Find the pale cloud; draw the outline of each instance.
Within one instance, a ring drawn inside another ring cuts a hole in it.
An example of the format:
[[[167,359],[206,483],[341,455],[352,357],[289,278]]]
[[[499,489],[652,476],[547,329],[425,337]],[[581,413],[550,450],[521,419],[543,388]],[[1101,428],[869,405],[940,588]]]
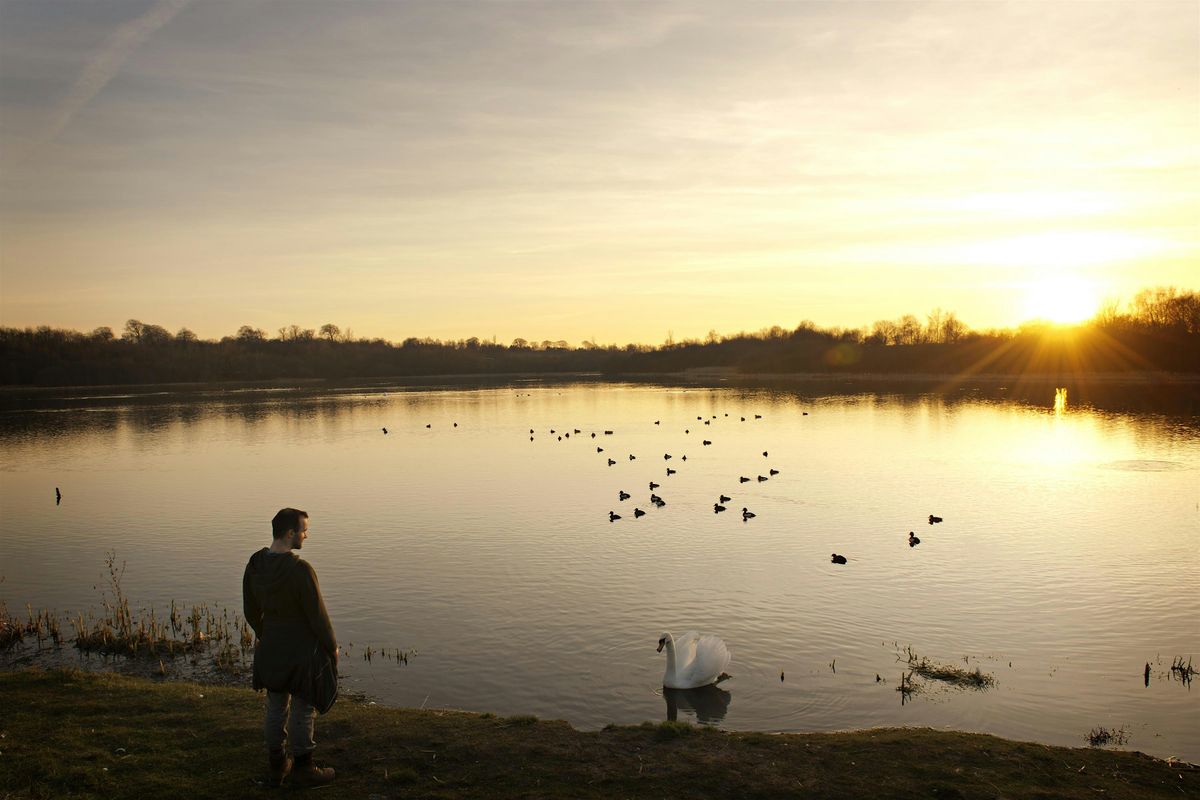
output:
[[[112,35],[100,54],[85,67],[65,97],[53,111],[51,119],[41,137],[45,140],[53,140],[69,125],[73,117],[111,81],[128,57],[142,45],[145,41],[186,7],[191,0],[160,0],[144,14],[120,26]]]
[[[502,315],[484,303],[520,310],[526,336],[581,338],[567,331],[531,329],[541,312],[547,326],[563,323],[528,300],[569,303],[580,328],[609,341],[649,336],[640,320],[656,308],[679,334],[814,319],[823,324],[853,324],[921,309],[928,302],[919,285],[957,287],[943,304],[975,324],[1010,324],[986,288],[970,294],[954,261],[1006,241],[1053,242],[1082,226],[1181,245],[1137,252],[1105,274],[1146,283],[1186,283],[1186,254],[1196,252],[1197,190],[1200,78],[1193,3],[943,3],[910,2],[616,3],[316,2],[156,4],[144,3],[90,6],[86,24],[68,12],[19,38],[0,25],[0,148],[40,137],[52,140],[24,165],[5,158],[0,184],[1,304],[5,324],[102,324],[69,318],[81,304],[66,291],[58,304],[37,286],[49,277],[60,287],[88,286],[87,307],[113,324],[126,297],[175,309],[182,316],[160,322],[218,336],[247,321],[271,329],[294,319],[240,319],[247,310],[269,309],[272,289],[320,321],[327,311],[366,335],[473,334],[477,319],[505,337]],[[202,273],[222,302],[178,300]],[[617,312],[601,299],[619,289]]]

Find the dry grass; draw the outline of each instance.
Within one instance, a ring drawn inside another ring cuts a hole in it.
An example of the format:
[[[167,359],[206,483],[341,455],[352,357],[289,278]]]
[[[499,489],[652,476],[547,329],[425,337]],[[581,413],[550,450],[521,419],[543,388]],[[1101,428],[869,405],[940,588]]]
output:
[[[604,798],[782,798],[950,797],[1125,798],[1182,797],[1200,795],[1200,767],[1156,760],[1142,754],[1090,748],[1063,748],[1009,741],[990,736],[921,729],[887,729],[833,734],[785,735],[725,732],[677,723],[611,726],[602,731],[580,732],[561,722],[440,710],[393,709],[344,699],[317,722],[319,762],[337,768],[336,783],[311,793],[322,798]],[[184,797],[195,800],[291,795],[295,789],[268,791],[262,785],[266,761],[261,739],[263,699],[248,689],[157,681],[109,674],[28,671],[0,675],[5,714],[0,723],[0,798],[113,798]]]
[[[993,675],[984,672],[978,667],[970,669],[952,664],[945,664],[934,662],[923,656],[918,656],[909,645],[904,654],[908,673],[902,677],[898,690],[907,695],[917,690],[920,686],[911,679],[915,675],[927,680],[934,680],[957,687],[982,690],[995,686],[995,679]]]
[[[1128,740],[1128,733],[1123,727],[1116,730],[1110,730],[1102,726],[1094,728],[1087,734],[1085,738],[1089,745],[1095,747],[1102,747],[1110,745],[1119,746],[1124,745]]]

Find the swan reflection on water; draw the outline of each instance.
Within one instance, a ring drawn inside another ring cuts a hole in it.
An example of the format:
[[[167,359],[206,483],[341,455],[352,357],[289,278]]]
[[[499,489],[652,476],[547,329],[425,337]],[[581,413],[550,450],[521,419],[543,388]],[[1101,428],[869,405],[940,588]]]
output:
[[[719,688],[715,684],[693,689],[677,689],[663,688],[663,696],[667,705],[667,721],[677,721],[679,709],[694,715],[701,724],[718,724],[724,720],[731,700],[731,693]]]

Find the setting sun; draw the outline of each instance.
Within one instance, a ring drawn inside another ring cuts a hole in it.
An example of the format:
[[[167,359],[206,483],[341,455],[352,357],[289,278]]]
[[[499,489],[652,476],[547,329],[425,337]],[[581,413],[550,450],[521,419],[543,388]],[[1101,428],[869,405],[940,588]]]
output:
[[[1100,305],[1100,297],[1095,285],[1086,280],[1071,276],[1055,276],[1042,279],[1027,287],[1024,313],[1025,319],[1034,319],[1063,324],[1073,324],[1082,322],[1094,316]]]

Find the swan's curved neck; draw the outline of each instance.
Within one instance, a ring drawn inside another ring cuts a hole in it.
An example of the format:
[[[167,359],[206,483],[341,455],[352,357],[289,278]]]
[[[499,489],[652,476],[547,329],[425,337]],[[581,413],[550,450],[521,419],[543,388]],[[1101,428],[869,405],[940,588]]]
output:
[[[676,655],[675,644],[673,638],[667,638],[665,647],[667,659],[664,675],[664,686],[673,684],[676,673]]]

